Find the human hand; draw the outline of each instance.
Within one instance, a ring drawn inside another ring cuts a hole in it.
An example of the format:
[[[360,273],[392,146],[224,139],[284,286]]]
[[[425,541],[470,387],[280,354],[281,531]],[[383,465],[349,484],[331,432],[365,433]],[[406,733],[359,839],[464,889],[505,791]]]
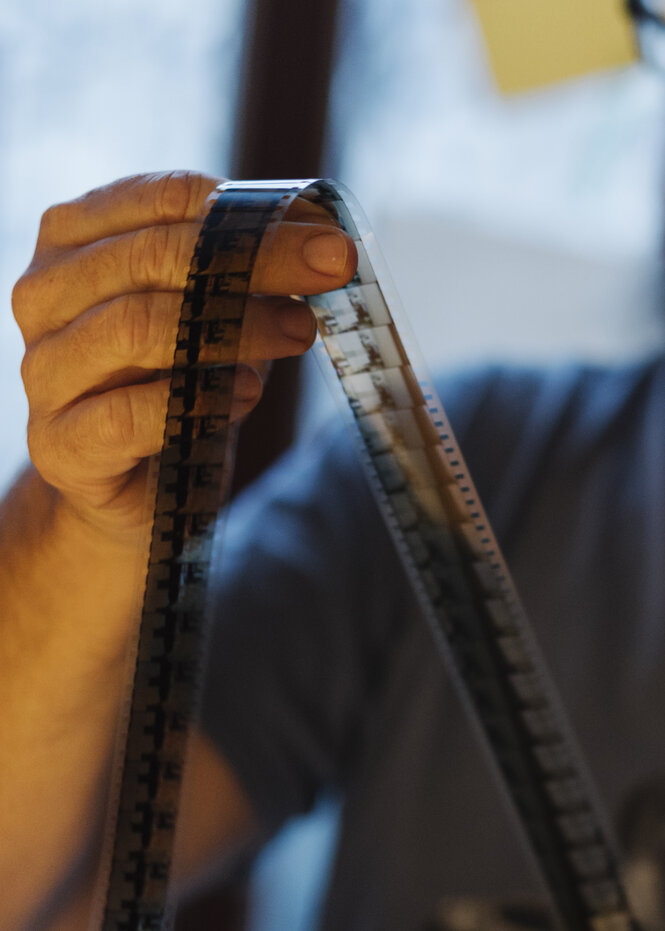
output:
[[[115,536],[133,532],[144,523],[146,459],[161,448],[171,363],[182,295],[199,230],[202,207],[219,180],[190,172],[133,176],[93,191],[76,200],[50,208],[43,216],[33,261],[13,290],[14,313],[27,345],[21,371],[29,403],[28,443],[32,460],[43,479],[57,491],[59,501],[85,522]],[[241,367],[236,378],[232,418],[245,416],[260,399],[262,384],[256,366],[265,360],[303,353],[312,344],[315,328],[310,309],[286,295],[315,293],[340,287],[353,275],[356,257],[352,242],[312,206],[298,201],[267,249],[259,252],[254,269],[240,347]]]

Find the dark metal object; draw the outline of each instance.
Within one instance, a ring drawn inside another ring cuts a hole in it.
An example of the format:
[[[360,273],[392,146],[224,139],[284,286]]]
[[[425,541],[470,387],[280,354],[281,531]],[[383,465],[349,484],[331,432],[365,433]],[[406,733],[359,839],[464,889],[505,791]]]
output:
[[[662,4],[645,0],[625,0],[627,12],[633,18],[637,43],[640,55],[646,64],[661,74],[665,74],[665,8]]]
[[[665,29],[665,13],[658,12],[650,8],[649,5],[641,0],[626,0],[626,7],[630,15],[639,22],[648,22]]]
[[[298,0],[252,0],[247,11],[247,27],[244,60],[248,63],[242,79],[238,102],[236,135],[231,168],[232,176],[237,178],[316,177],[326,172],[322,160],[327,114],[328,93],[333,63],[334,39],[338,0],[318,0],[305,6]]]
[[[304,7],[300,0],[252,0],[247,5],[243,59],[246,63],[239,88],[231,172],[233,178],[317,177],[330,173],[330,167],[323,164],[330,80],[334,65],[335,29],[339,0],[319,0]],[[296,431],[301,366],[299,359],[283,359],[274,363],[261,402],[241,426],[232,492],[237,493],[262,473],[293,441]]]

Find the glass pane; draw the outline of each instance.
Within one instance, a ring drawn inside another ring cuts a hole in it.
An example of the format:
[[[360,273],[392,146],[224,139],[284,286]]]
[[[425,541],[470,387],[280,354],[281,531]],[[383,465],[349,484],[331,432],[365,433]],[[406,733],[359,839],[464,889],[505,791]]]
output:
[[[654,70],[638,64],[520,95],[502,97],[493,85],[471,5],[465,0],[348,0],[340,44],[341,56],[332,96],[332,137],[336,173],[353,189],[370,216],[431,367],[486,358],[537,358],[573,355],[607,359],[639,354],[663,343],[661,269],[663,143],[665,83]]]
[[[30,261],[41,213],[50,204],[82,194],[90,188],[134,172],[175,168],[198,168],[223,174],[229,141],[238,47],[243,6],[240,0],[135,0],[109,4],[87,0],[25,0],[4,6],[0,80],[3,102],[0,135],[4,186],[0,226],[0,280],[5,308],[0,335],[0,388],[5,402],[0,451],[0,482],[5,482],[25,457],[24,438],[26,406],[18,372],[23,344],[9,311],[11,285]]]
[[[643,0],[644,6],[648,11],[657,15],[665,16],[665,0]]]
[[[665,18],[662,22],[644,18],[639,25],[639,38],[640,48],[644,61],[663,78],[665,74]]]

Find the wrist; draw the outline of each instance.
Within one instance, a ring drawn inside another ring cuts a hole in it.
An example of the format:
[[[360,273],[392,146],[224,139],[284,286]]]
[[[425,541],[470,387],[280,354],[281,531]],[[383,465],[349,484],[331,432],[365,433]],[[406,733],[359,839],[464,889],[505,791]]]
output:
[[[97,521],[75,507],[56,489],[46,483],[33,467],[29,467],[5,499],[0,517],[0,571],[3,576],[5,617],[13,619],[7,625],[7,639],[15,644],[13,654],[38,665],[54,656],[72,671],[95,673],[124,661],[128,636],[141,609],[151,526]]]

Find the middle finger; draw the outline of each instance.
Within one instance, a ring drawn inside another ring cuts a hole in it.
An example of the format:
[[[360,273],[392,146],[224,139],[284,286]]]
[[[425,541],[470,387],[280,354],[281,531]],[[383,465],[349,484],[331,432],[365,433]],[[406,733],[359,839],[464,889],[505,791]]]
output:
[[[172,364],[182,298],[178,292],[147,292],[126,295],[85,312],[61,330],[46,336],[27,351],[22,372],[27,393],[33,410],[58,410],[84,395],[144,380],[154,372],[169,369]],[[203,363],[257,362],[301,354],[311,346],[315,333],[314,317],[308,307],[300,302],[283,298],[263,298],[251,296],[247,302],[238,346],[232,332],[228,340],[204,347],[201,357]]]

